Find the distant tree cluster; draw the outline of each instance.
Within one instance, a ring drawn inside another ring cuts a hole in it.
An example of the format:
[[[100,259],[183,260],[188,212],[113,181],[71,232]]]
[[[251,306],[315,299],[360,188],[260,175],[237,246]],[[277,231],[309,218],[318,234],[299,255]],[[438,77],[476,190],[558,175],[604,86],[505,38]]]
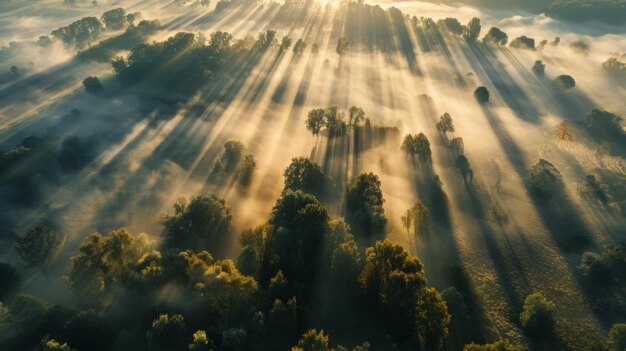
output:
[[[420,133],[416,135],[407,134],[404,139],[401,146],[401,150],[412,157],[417,156],[422,163],[429,163],[432,159],[432,155],[430,146],[430,142],[424,133]]]
[[[248,186],[252,181],[257,164],[253,154],[245,154],[245,146],[239,141],[232,140],[224,143],[222,153],[214,159],[209,176],[209,180],[216,183],[221,184],[229,180],[234,181],[243,186]]]
[[[73,46],[82,47],[97,39],[102,32],[106,30],[120,30],[129,25],[133,25],[134,21],[142,15],[139,13],[127,14],[123,8],[117,8],[104,12],[100,19],[93,17],[85,17],[73,22],[67,26],[56,29],[51,32],[52,37],[63,42],[64,44]]]
[[[361,108],[354,106],[350,107],[348,114],[348,122],[345,121],[346,113],[342,111],[336,106],[330,106],[326,108],[320,108],[312,110],[308,113],[306,124],[307,129],[314,135],[318,135],[321,131],[325,130],[329,138],[333,138],[345,136],[349,130],[359,128],[364,122],[367,126],[370,122],[365,116],[365,112]]]

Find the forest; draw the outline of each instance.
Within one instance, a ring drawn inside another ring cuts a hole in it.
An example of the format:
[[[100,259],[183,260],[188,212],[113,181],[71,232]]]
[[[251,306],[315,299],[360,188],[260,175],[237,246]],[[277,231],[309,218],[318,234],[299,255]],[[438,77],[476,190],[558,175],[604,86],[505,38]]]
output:
[[[18,0],[0,3],[0,350],[14,351],[209,351],[280,350],[303,351],[549,351],[553,350],[626,351],[626,128],[626,2],[621,0],[468,1],[168,0]]]

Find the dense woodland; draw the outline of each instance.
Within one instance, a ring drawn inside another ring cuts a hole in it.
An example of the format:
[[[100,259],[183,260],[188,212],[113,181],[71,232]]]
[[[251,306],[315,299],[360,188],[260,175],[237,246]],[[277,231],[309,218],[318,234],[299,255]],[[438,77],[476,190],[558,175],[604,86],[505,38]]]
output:
[[[450,203],[456,201],[452,189],[458,189],[471,200],[469,212],[490,236],[489,221],[506,227],[509,217],[500,204],[482,202],[485,168],[467,148],[459,121],[466,116],[430,111],[429,130],[410,130],[399,124],[384,123],[356,103],[308,107],[296,93],[294,105],[303,109],[304,119],[283,128],[305,128],[316,143],[310,155],[293,154],[280,179],[271,180],[282,188],[269,211],[259,211],[257,224],[241,229],[228,194],[248,194],[262,175],[261,152],[247,139],[219,138],[199,163],[188,155],[203,148],[181,139],[161,147],[145,164],[172,163],[203,180],[202,192],[170,202],[169,210],[148,220],[158,222],[158,231],[146,234],[127,230],[124,223],[101,225],[95,217],[89,235],[65,232],[61,212],[49,199],[90,175],[84,187],[106,193],[120,186],[118,178],[134,165],[111,162],[98,169],[113,143],[132,144],[117,131],[146,117],[148,126],[176,119],[182,110],[219,127],[219,120],[201,115],[207,106],[230,103],[243,84],[226,79],[251,75],[260,69],[274,70],[281,59],[294,65],[322,55],[322,43],[288,35],[285,30],[267,29],[240,38],[220,29],[207,33],[171,29],[166,22],[116,7],[97,16],[80,18],[33,41],[14,42],[0,51],[3,63],[27,49],[47,50],[58,45],[75,53],[71,60],[87,66],[106,65],[106,73],[92,69],[78,80],[78,94],[92,105],[112,106],[131,97],[141,115],[124,120],[105,120],[91,127],[96,111],[74,106],[58,116],[58,122],[25,136],[19,133],[2,140],[0,159],[0,194],[6,214],[0,215],[0,329],[0,350],[337,350],[462,350],[466,351],[579,350],[626,351],[626,236],[608,245],[594,242],[595,230],[587,230],[571,202],[570,182],[549,153],[518,169],[530,201],[554,235],[554,243],[573,266],[571,273],[603,330],[585,343],[572,346],[562,310],[566,303],[540,289],[530,289],[521,299],[513,300],[508,321],[521,331],[520,335],[493,333],[468,269],[453,261],[442,286],[434,286],[421,259],[417,242],[441,240],[451,225]],[[396,54],[414,75],[421,74],[415,44],[422,52],[445,52],[452,41],[487,62],[498,52],[519,51],[528,54],[567,44],[575,55],[587,56],[594,45],[583,40],[562,44],[560,38],[509,37],[500,27],[483,27],[478,17],[464,24],[454,18],[412,17],[397,9],[352,2],[340,5],[346,28],[328,44],[340,77],[355,52]],[[546,133],[554,145],[588,144],[597,163],[626,156],[626,138],[620,113],[594,105],[573,122],[562,119]],[[617,226],[626,219],[626,174],[607,166],[593,169],[573,180],[578,198]],[[361,167],[354,158],[388,145],[408,170],[418,198],[396,218],[388,216],[382,173],[394,164],[378,158],[379,169]],[[457,72],[452,83],[490,118],[493,101],[501,98],[522,117],[533,109],[499,91],[504,87],[476,84],[474,74]],[[610,22],[619,21],[625,2],[613,0],[608,8],[582,1],[550,1],[547,14],[571,20],[585,19],[596,11]],[[537,59],[526,71],[559,100],[579,87],[575,71],[552,75],[550,64]],[[38,83],[37,68],[15,64],[0,79],[0,100],[13,86]],[[261,5],[275,9],[284,27],[310,11],[324,11],[322,5],[290,1]],[[626,59],[618,54],[606,58],[597,72],[617,86],[626,86]],[[44,299],[27,286],[32,278],[50,281],[61,275],[65,285],[59,304]],[[258,2],[241,0],[220,1],[205,15],[214,21]],[[123,204],[133,197],[132,189],[121,192],[104,210],[134,212]],[[13,214],[15,209],[44,212],[25,227]],[[389,238],[398,228],[408,239],[408,246]],[[285,95],[280,82],[270,99],[278,104]],[[425,106],[432,106],[432,98],[425,94],[414,98]],[[191,9],[209,8],[208,0],[189,4]],[[147,208],[161,199],[153,196],[140,203]],[[442,158],[450,165],[444,171],[434,165]],[[447,169],[454,175],[452,184],[443,182]],[[97,127],[116,123],[114,128],[101,133]],[[88,6],[77,1],[67,1],[66,6]],[[500,177],[490,192],[500,193]],[[252,90],[251,101],[262,94]],[[492,258],[497,264],[511,258]],[[341,154],[340,167],[332,159]],[[64,250],[72,254],[62,263]],[[154,37],[168,29],[171,35]]]

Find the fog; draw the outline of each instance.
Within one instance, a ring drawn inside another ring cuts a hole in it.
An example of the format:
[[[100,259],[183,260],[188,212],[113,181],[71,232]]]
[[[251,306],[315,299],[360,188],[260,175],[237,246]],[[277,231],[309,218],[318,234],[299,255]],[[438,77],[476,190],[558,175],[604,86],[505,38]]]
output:
[[[21,7],[0,4],[0,46],[13,41],[31,41],[83,16],[98,16],[110,7],[123,6],[128,13],[140,11],[145,19],[159,19],[163,27],[148,40],[162,41],[180,31],[209,34],[220,29],[240,38],[273,29],[296,40],[301,38],[310,45],[298,59],[289,52],[266,51],[251,66],[214,74],[198,93],[172,108],[145,103],[136,91],[125,93],[108,62],[93,62],[76,59],[77,50],[58,43],[48,48],[24,46],[0,63],[1,70],[31,62],[32,70],[13,81],[0,84],[0,148],[9,150],[30,134],[51,142],[57,151],[64,136],[73,135],[92,142],[93,158],[76,174],[62,174],[54,181],[41,180],[40,198],[33,206],[20,206],[0,199],[2,229],[20,234],[35,223],[50,223],[64,236],[63,247],[49,270],[49,278],[24,270],[23,288],[56,303],[72,304],[61,276],[86,235],[126,227],[133,233],[145,232],[158,242],[160,238],[159,214],[172,212],[176,199],[204,193],[218,194],[233,210],[234,234],[265,222],[283,187],[283,172],[294,157],[304,156],[318,162],[337,184],[337,202],[329,206],[332,216],[344,215],[341,200],[344,182],[362,172],[374,172],[380,177],[388,220],[387,236],[401,243],[424,262],[430,283],[440,289],[450,285],[450,267],[461,267],[466,270],[493,334],[520,336],[513,310],[530,291],[541,290],[560,301],[563,315],[573,316],[562,322],[574,331],[566,343],[573,344],[600,335],[604,327],[584,297],[574,273],[580,254],[568,253],[566,233],[585,233],[593,248],[624,241],[625,217],[602,210],[581,198],[577,189],[585,175],[599,167],[624,175],[626,171],[623,154],[595,157],[596,142],[584,137],[565,143],[554,140],[555,125],[565,120],[576,127],[593,107],[624,115],[626,89],[602,73],[602,64],[614,53],[626,53],[626,36],[600,26],[585,26],[559,21],[543,15],[520,15],[459,5],[454,7],[414,1],[378,3],[385,9],[393,6],[412,16],[434,18],[456,17],[463,25],[473,17],[481,18],[482,36],[494,25],[509,34],[509,41],[521,35],[549,42],[560,36],[561,44],[534,51],[495,46],[469,45],[457,37],[427,38],[432,47],[426,48],[416,32],[407,26],[406,35],[388,19],[387,38],[375,35],[371,22],[348,25],[347,12],[334,3],[309,7],[287,17],[277,5],[259,3],[217,13],[210,7],[173,2],[128,0],[67,8],[57,2],[40,1]],[[415,238],[407,234],[399,219],[418,199],[429,202],[421,170],[399,150],[403,135],[425,133],[432,148],[432,172],[441,178],[446,199],[442,216],[433,220],[432,236]],[[304,127],[308,111],[333,104],[346,112],[351,105],[362,107],[374,126],[397,128],[397,132],[380,135],[369,148],[357,152],[351,139],[333,140],[324,135],[314,136]],[[207,177],[226,140],[239,140],[258,163],[252,183],[244,189],[227,180],[224,186],[211,183]],[[565,198],[559,209],[549,212],[531,196],[527,183],[528,169],[541,158],[550,160],[563,175]],[[461,136],[474,173],[472,185],[464,184],[448,145],[448,139]],[[83,91],[82,82],[86,76],[99,76],[108,96],[94,96]],[[435,129],[438,118],[446,111],[453,117],[456,131],[444,137]],[[577,87],[564,92],[556,90],[550,82],[562,73],[575,77]],[[356,41],[346,56],[338,56],[334,48],[341,35]],[[491,92],[488,106],[477,103],[472,91],[482,85]],[[575,52],[569,45],[578,39],[590,44],[588,55]],[[530,70],[537,59],[546,64],[545,77],[538,77]],[[0,252],[1,261],[19,262],[13,250],[6,248]],[[73,109],[81,110],[81,118],[69,124],[61,119]],[[224,256],[236,257],[240,249],[235,236]],[[309,48],[316,42],[321,53],[314,56]],[[120,33],[105,33],[102,40]]]

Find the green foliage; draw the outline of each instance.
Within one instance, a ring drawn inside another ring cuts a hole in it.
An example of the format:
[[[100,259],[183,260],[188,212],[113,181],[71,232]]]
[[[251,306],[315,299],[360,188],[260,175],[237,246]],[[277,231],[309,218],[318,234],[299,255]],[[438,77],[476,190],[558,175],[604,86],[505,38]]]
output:
[[[57,341],[53,339],[49,339],[51,340],[43,340],[42,343],[42,350],[45,351],[76,351],[70,347],[69,347],[67,343],[62,344]]]
[[[57,252],[61,244],[61,239],[57,233],[48,227],[41,225],[37,225],[26,232],[24,235],[17,238],[15,248],[21,259],[25,262],[27,267],[33,267],[44,268],[50,264],[54,256]]]
[[[486,87],[482,86],[477,88],[474,92],[474,96],[478,102],[482,104],[486,104],[489,100],[490,95],[488,90]]]
[[[455,130],[452,118],[449,113],[445,112],[444,114],[440,116],[440,120],[437,122],[436,126],[438,131],[445,135],[446,135],[447,132],[454,132]]]
[[[295,44],[293,50],[294,55],[298,56],[302,55],[305,50],[307,46],[307,43],[301,39],[298,39]]]
[[[417,155],[421,162],[431,162],[431,154],[430,143],[428,139],[422,132],[416,135],[407,134],[405,137],[401,146],[401,150],[408,154],[412,156]]]
[[[503,46],[507,44],[508,40],[508,35],[497,27],[491,27],[490,29],[483,39],[483,42],[488,43],[498,44]]]
[[[92,94],[97,95],[101,94],[104,90],[103,86],[98,78],[94,76],[86,77],[83,81],[83,85],[86,92]]]
[[[480,19],[479,19],[475,17],[469,21],[467,25],[463,27],[463,36],[466,41],[470,43],[476,42],[480,34],[481,30],[481,28]]]
[[[445,350],[445,342],[448,336],[448,326],[451,319],[448,313],[446,304],[437,291],[433,288],[425,288],[420,290],[417,297],[417,301],[415,321],[417,332],[418,343],[422,350]]]
[[[171,247],[200,250],[209,249],[214,252],[221,250],[226,242],[231,232],[232,211],[230,207],[226,206],[225,201],[213,195],[202,195],[192,197],[189,203],[183,198],[179,199],[174,206],[175,211],[173,215],[165,214],[161,216],[161,223],[163,227],[163,234],[165,238],[165,246]]]
[[[547,15],[561,19],[571,21],[577,23],[584,21],[598,21],[615,25],[621,25],[626,15],[626,1],[622,0],[558,0],[549,2],[549,7],[546,12]]]
[[[227,351],[242,351],[246,350],[245,343],[246,345],[246,331],[242,329],[236,328],[233,328],[222,331],[222,340],[220,346],[220,350]]]
[[[464,28],[459,21],[455,18],[443,18],[445,19],[440,19],[437,23],[438,26],[444,30],[456,35],[462,35],[463,33]]]
[[[512,343],[507,340],[501,340],[490,344],[485,344],[481,345],[473,343],[466,345],[463,349],[463,351],[528,351],[528,349],[525,345],[521,344],[517,344]]]
[[[552,197],[556,191],[560,188],[562,176],[553,164],[541,158],[538,163],[531,167],[530,172],[530,179],[529,179],[532,189],[536,191],[538,195],[546,197]]]
[[[169,91],[176,92],[181,96],[192,92],[207,81],[214,73],[235,57],[241,48],[234,45],[226,46],[230,43],[229,34],[221,32],[212,36],[208,46],[204,36],[190,33],[180,32],[164,41],[147,44],[139,44],[132,49],[128,58],[119,57],[114,60],[112,64],[118,78],[123,86],[129,87],[140,83]]]
[[[373,173],[364,173],[352,178],[347,185],[345,198],[346,204],[346,220],[357,236],[363,238],[378,238],[383,236],[387,220],[383,209],[384,200],[382,192],[380,188],[381,184],[378,176]]]
[[[280,51],[287,51],[291,46],[293,41],[290,37],[286,36],[284,36],[281,41],[280,47]]]
[[[533,72],[538,75],[544,75],[545,73],[545,69],[546,65],[540,60],[536,60],[532,68]]]
[[[582,256],[578,268],[583,275],[591,285],[592,288],[596,285],[603,286],[614,284],[615,286],[622,287],[626,282],[626,254],[624,248],[619,246],[614,246],[599,253],[589,252],[585,252]]]
[[[325,335],[323,330],[320,330],[319,333],[314,329],[310,329],[304,333],[298,342],[298,346],[290,348],[293,351],[331,351],[331,348],[329,346],[329,336]]]
[[[520,315],[520,321],[522,326],[530,336],[538,338],[547,338],[551,337],[554,330],[556,321],[555,320],[556,305],[545,297],[541,292],[536,292],[527,296],[524,303],[523,309]]]
[[[576,53],[578,53],[584,55],[589,55],[590,51],[590,46],[586,42],[581,40],[576,40],[578,41],[575,41],[570,44],[570,48]]]
[[[334,189],[334,185],[332,179],[326,175],[318,164],[311,161],[308,158],[302,157],[294,158],[290,164],[283,173],[285,180],[284,190],[300,190],[306,193],[312,194],[321,200],[325,200],[331,194]]]
[[[610,112],[596,109],[594,109],[587,113],[586,118],[586,127],[595,132],[600,133],[606,136],[617,135],[623,135],[623,131],[620,122],[622,121],[622,117]]]
[[[535,50],[535,39],[530,38],[524,35],[521,36],[516,38],[510,43],[510,47],[518,49],[522,49]]]
[[[127,283],[137,268],[140,258],[151,250],[152,244],[145,234],[134,236],[125,229],[111,232],[108,236],[103,236],[99,233],[90,234],[83,242],[80,247],[80,254],[70,258],[66,280],[82,302],[97,306],[102,303],[106,292],[118,285],[123,285]]]
[[[623,80],[626,84],[626,63],[622,61],[615,57],[611,57],[606,61],[602,63],[602,68],[610,77],[619,80]]]
[[[352,126],[358,127],[359,125],[365,121],[365,113],[363,109],[359,107],[353,106],[351,106],[349,110],[349,125]]]
[[[203,330],[197,330],[193,335],[193,343],[188,345],[188,351],[209,351],[214,350],[213,344],[211,340],[207,338],[206,332]]]
[[[102,22],[103,22],[108,30],[119,30],[126,26],[127,20],[126,11],[122,8],[117,8],[104,12],[101,18]]]
[[[557,77],[556,77],[553,82],[558,89],[562,91],[568,90],[575,87],[576,85],[575,79],[568,75],[561,75]]]
[[[160,314],[157,318],[153,320],[151,329],[147,332],[146,336],[150,350],[160,351],[173,350],[185,350],[187,347],[186,341],[187,335],[187,327],[182,315],[176,314],[171,316],[167,314]]]
[[[430,212],[426,206],[422,202],[418,200],[401,218],[403,225],[409,233],[411,227],[415,228],[414,229],[414,235],[424,235],[428,234],[428,231],[430,219]]]
[[[594,174],[588,174],[585,178],[581,185],[579,189],[581,192],[594,198],[607,205],[611,199],[608,185],[604,184],[601,180],[598,175]]]
[[[335,106],[330,106],[324,109],[316,109],[309,111],[306,123],[307,129],[314,135],[318,135],[322,129],[326,128],[329,138],[340,137],[347,134],[348,130],[346,122],[344,121],[345,113],[341,111]]]
[[[76,21],[65,27],[61,27],[51,32],[52,36],[57,39],[60,40],[67,45],[83,46],[89,42],[95,40],[104,29],[102,23],[95,17],[85,17]]]
[[[463,139],[460,137],[456,137],[452,139],[451,139],[449,144],[451,149],[456,156],[459,156],[464,154],[464,146]]]
[[[626,350],[626,324],[622,323],[617,323],[619,324],[614,324],[609,332],[608,337],[607,343],[610,351],[617,351]]]

